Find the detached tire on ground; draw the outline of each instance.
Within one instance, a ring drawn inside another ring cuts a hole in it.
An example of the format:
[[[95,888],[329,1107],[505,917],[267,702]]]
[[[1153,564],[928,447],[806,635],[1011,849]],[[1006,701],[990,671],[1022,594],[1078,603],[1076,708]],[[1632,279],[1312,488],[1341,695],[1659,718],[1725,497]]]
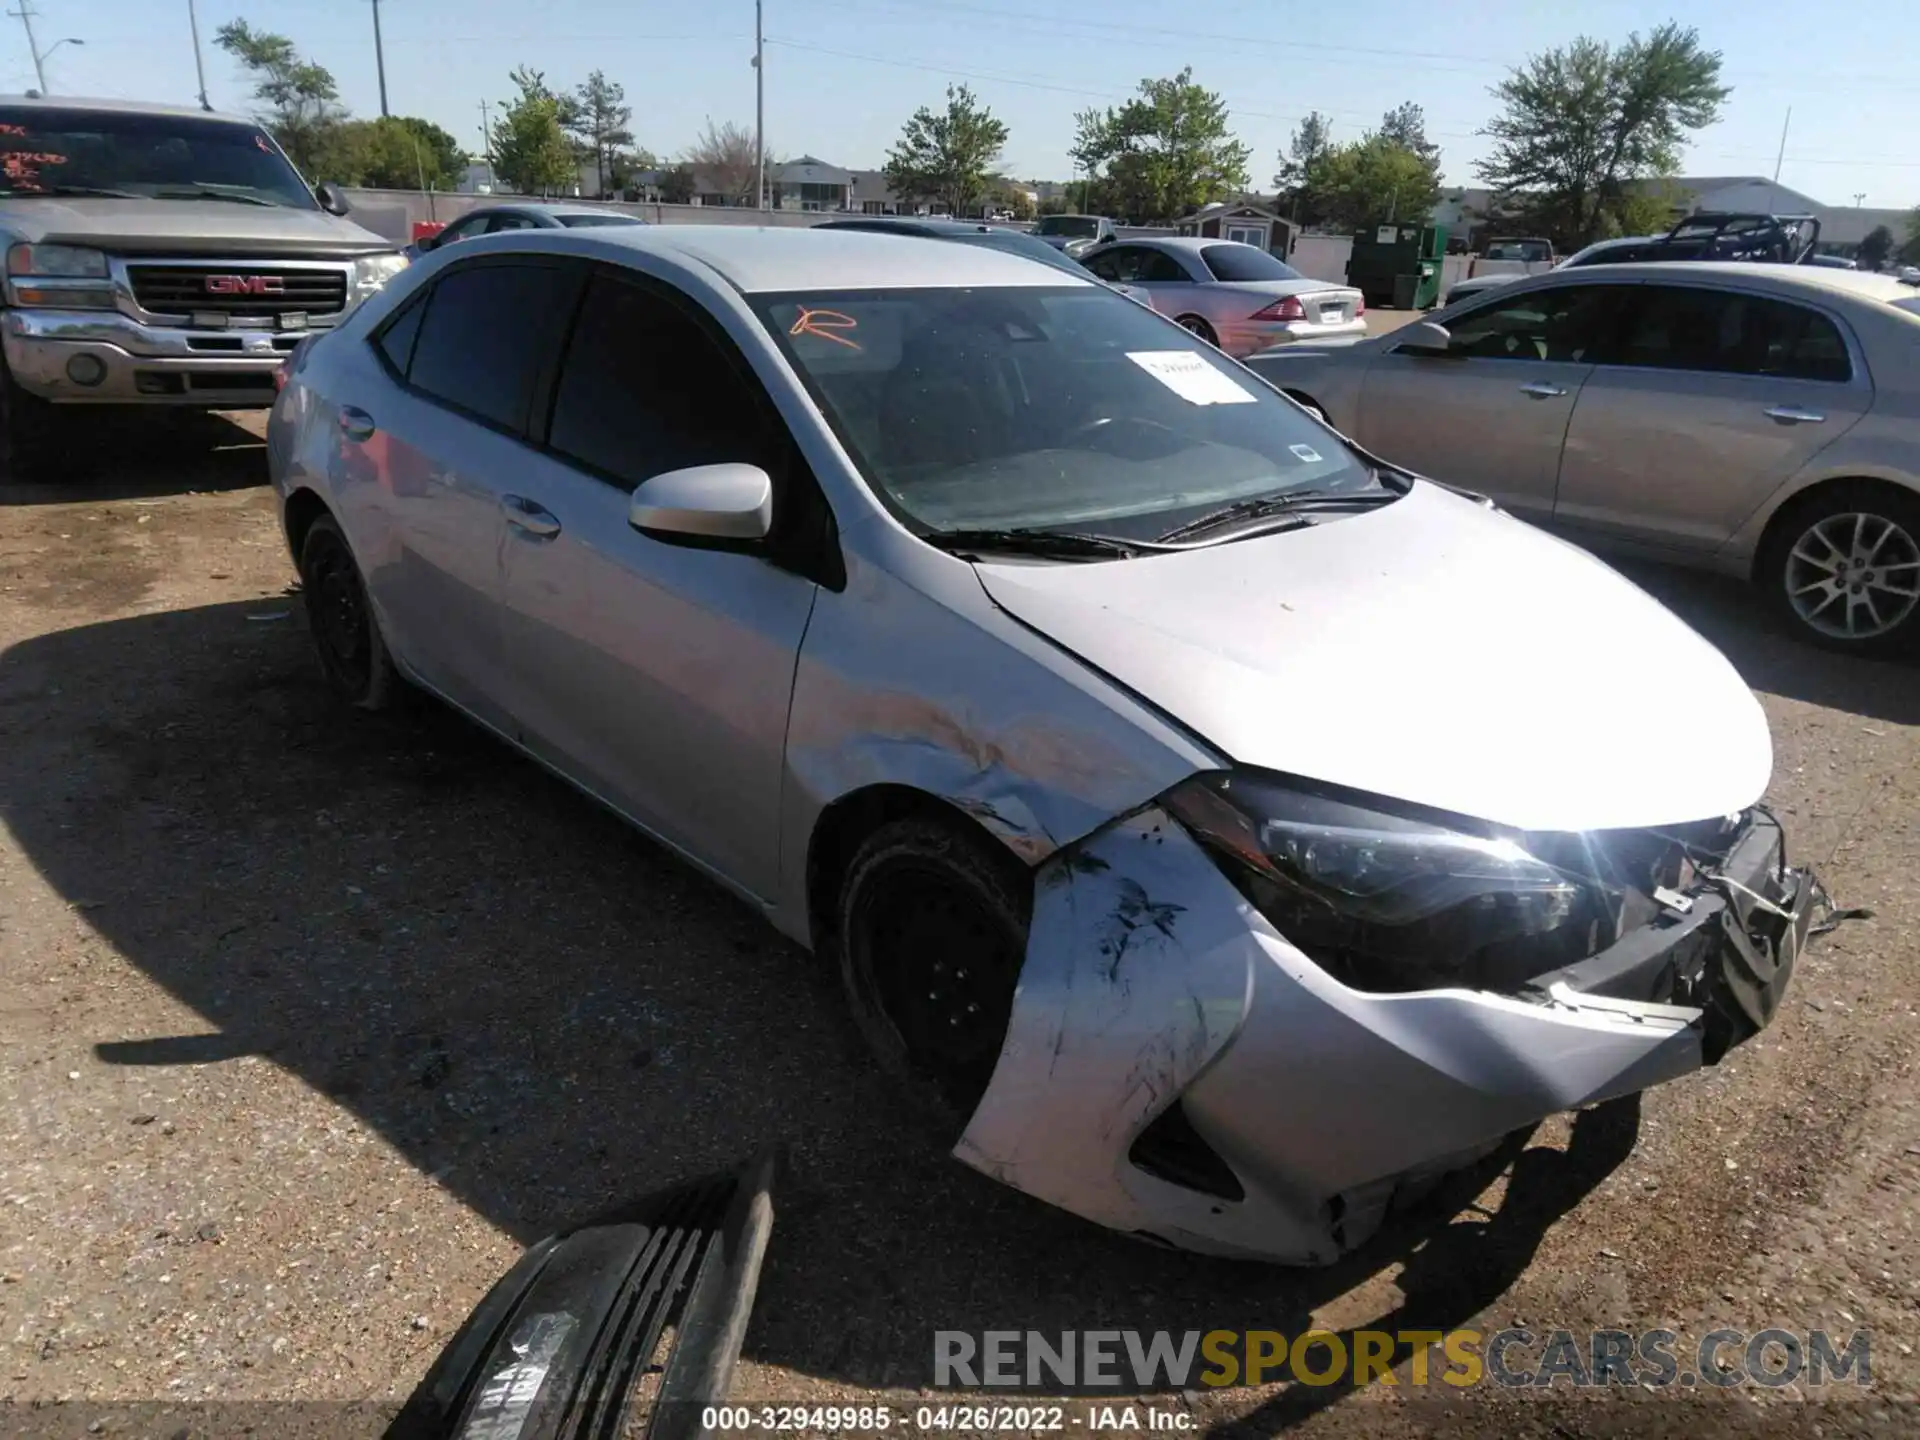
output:
[[[1756,575],[1777,615],[1800,637],[1838,651],[1870,656],[1920,651],[1920,497],[1889,484],[1862,480],[1829,486],[1794,507],[1781,519],[1760,557]]]
[[[841,887],[836,915],[841,978],[853,1015],[883,1067],[909,1085],[922,1109],[946,1128],[965,1123],[984,1092],[1000,1054],[1025,953],[1031,910],[1031,878],[1015,860],[987,839],[968,833],[961,822],[912,817],[882,825],[856,851]]]
[[[361,709],[376,711],[389,707],[399,682],[353,555],[335,519],[323,515],[312,523],[302,545],[299,567],[308,621],[328,685],[342,700]]]
[[[54,478],[60,416],[53,404],[20,388],[4,365],[0,363],[0,484],[37,482]]]

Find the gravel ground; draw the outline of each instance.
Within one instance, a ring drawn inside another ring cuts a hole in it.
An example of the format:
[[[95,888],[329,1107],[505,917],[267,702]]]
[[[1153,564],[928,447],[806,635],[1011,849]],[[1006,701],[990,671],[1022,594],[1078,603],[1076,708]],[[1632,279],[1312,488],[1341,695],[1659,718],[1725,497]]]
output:
[[[1872,1330],[1872,1387],[1821,1400],[1795,1386],[1699,1400],[1696,1390],[1575,1402],[1484,1390],[1440,1410],[1405,1401],[1406,1386],[1186,1393],[1153,1402],[1183,1424],[1259,1434],[1915,1433],[1920,1311],[1913,1197],[1920,1188],[1920,1107],[1914,1079],[1920,895],[1920,671],[1836,660],[1771,636],[1740,589],[1652,571],[1640,577],[1725,648],[1763,697],[1778,745],[1772,800],[1841,903],[1874,908],[1806,958],[1778,1023],[1715,1071],[1536,1132],[1507,1162],[1330,1272],[1213,1263],[1132,1244],[993,1185],[914,1139],[912,1119],[864,1058],[831,983],[740,906],[529,765],[431,705],[391,718],[342,713],[320,691],[254,434],[213,420],[113,437],[77,459],[78,484],[10,492],[0,506],[0,1030],[0,1429],[34,1434],[138,1431],[129,1402],[225,1403],[221,1428],[290,1435],[320,1416],[339,1433],[370,1434],[521,1246],[596,1207],[789,1141],[795,1158],[735,1393],[753,1399],[848,1401],[925,1384],[934,1329],[1618,1327]],[[1594,676],[1661,700],[1661,656],[1636,675]],[[1715,741],[1675,713],[1673,765]],[[271,1409],[286,1401],[353,1402],[359,1409]]]

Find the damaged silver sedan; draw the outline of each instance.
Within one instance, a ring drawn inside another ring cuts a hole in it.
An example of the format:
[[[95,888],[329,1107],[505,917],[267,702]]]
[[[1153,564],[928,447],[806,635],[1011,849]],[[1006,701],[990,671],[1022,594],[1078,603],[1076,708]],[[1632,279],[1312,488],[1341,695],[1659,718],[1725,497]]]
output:
[[[834,965],[879,1059],[924,1095],[968,1165],[1104,1225],[1202,1251],[1322,1263],[1365,1241],[1402,1189],[1483,1153],[1516,1127],[1712,1065],[1773,1016],[1821,897],[1762,808],[1772,746],[1758,703],[1719,653],[1615,571],[1475,499],[1384,466],[1181,328],[1097,286],[1003,253],[856,233],[641,227],[489,237],[430,257],[289,362],[268,435],[274,480],[326,677],[346,700],[374,709],[406,681],[451,703],[727,885]]]

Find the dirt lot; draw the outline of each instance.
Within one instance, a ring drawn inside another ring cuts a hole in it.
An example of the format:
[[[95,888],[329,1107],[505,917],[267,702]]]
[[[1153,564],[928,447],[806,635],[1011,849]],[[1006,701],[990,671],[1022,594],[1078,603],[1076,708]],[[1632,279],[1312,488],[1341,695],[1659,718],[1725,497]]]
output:
[[[14,491],[0,507],[0,1363],[6,1433],[145,1433],[119,1402],[361,1402],[334,1433],[369,1434],[521,1246],[595,1207],[788,1141],[795,1156],[736,1392],[749,1399],[822,1400],[925,1385],[935,1329],[1597,1327],[1872,1332],[1872,1387],[1748,1389],[1704,1407],[1672,1391],[1583,1403],[1487,1389],[1440,1413],[1404,1402],[1405,1385],[1187,1392],[1154,1403],[1205,1428],[1314,1434],[1914,1433],[1920,1316],[1914,1201],[1920,1190],[1920,1102],[1914,1076],[1920,978],[1920,670],[1840,661],[1773,637],[1738,588],[1651,572],[1642,578],[1726,649],[1764,698],[1778,745],[1772,800],[1841,903],[1874,908],[1807,957],[1778,1023],[1716,1071],[1537,1132],[1515,1156],[1334,1271],[1306,1273],[1210,1262],[1135,1245],[995,1186],[925,1145],[864,1058],[831,983],[741,907],[536,769],[431,706],[392,719],[343,714],[321,694],[253,436],[218,421],[169,436],[117,436],[63,489]],[[1593,683],[1634,686],[1662,705],[1662,655]],[[1674,713],[1672,765],[1716,742]],[[255,1434],[295,1433],[299,1410],[261,1409]]]

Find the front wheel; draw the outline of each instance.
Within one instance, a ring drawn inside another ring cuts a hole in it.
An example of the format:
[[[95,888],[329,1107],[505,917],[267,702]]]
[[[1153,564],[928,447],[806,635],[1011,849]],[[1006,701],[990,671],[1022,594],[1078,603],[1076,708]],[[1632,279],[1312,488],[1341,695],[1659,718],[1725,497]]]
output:
[[[856,1021],[883,1066],[912,1087],[925,1108],[947,1126],[964,1121],[977,1105],[998,1061],[1025,952],[1031,905],[1030,882],[1017,864],[955,823],[913,817],[879,827],[857,850],[842,886],[837,914],[842,982]]]
[[[1760,576],[1780,616],[1804,638],[1832,649],[1863,654],[1886,654],[1920,649],[1920,497],[1882,484],[1836,485],[1786,518],[1761,559]]]
[[[40,482],[54,478],[60,415],[53,404],[21,388],[4,365],[0,363],[0,484]]]
[[[1196,315],[1185,315],[1178,318],[1176,323],[1210,345],[1218,346],[1217,334],[1206,320]]]

